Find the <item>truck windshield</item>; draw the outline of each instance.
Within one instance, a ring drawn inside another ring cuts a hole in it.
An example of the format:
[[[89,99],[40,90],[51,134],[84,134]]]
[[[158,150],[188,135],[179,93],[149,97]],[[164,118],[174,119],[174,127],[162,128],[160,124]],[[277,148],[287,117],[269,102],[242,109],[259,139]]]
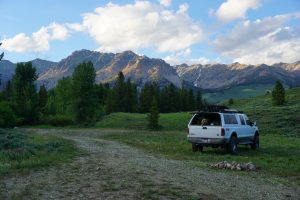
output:
[[[217,113],[198,113],[200,114],[196,114],[192,120],[191,125],[208,126],[220,126],[221,124],[221,119],[219,114]]]

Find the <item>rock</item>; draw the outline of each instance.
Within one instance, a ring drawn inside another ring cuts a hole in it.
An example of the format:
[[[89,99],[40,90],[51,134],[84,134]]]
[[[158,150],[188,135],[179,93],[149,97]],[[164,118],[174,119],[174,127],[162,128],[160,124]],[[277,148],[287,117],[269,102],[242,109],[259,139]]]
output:
[[[226,169],[231,169],[231,165],[232,166],[230,163],[226,163]]]
[[[226,161],[224,161],[214,164],[210,164],[209,166],[214,168],[223,169],[237,170],[239,171],[243,170],[248,171],[254,171],[258,169],[252,162],[244,163],[238,163],[234,162],[230,163]]]

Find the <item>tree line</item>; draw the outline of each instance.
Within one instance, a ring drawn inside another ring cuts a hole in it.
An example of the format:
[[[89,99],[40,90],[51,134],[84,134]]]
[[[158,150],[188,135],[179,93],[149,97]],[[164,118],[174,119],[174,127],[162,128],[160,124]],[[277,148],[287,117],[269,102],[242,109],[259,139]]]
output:
[[[199,91],[195,92],[184,87],[178,88],[171,84],[161,89],[157,83],[146,83],[142,88],[138,89],[135,83],[128,79],[126,80],[122,72],[119,72],[114,84],[96,84],[95,80],[96,76],[95,70],[91,62],[85,62],[78,65],[74,70],[72,76],[63,78],[59,80],[55,88],[49,90],[43,85],[36,89],[37,72],[30,61],[26,63],[18,63],[11,81],[8,81],[4,90],[0,94],[0,127],[8,127],[18,125],[50,124],[55,125],[63,125],[75,123],[82,125],[88,125],[92,124],[104,115],[114,112],[132,112],[147,113],[152,109],[165,113],[169,112],[190,111],[199,109],[203,104],[201,92]],[[152,108],[154,104],[157,108]]]

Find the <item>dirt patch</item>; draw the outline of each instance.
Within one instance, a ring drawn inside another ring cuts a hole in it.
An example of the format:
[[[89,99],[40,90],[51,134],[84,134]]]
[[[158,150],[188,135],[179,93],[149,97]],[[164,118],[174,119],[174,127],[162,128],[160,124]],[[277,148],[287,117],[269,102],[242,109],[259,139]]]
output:
[[[78,147],[85,152],[71,162],[33,172],[23,176],[7,177],[1,180],[0,189],[0,199],[300,199],[300,190],[275,183],[266,182],[246,176],[242,176],[232,173],[220,172],[213,170],[197,168],[187,162],[167,159],[166,158],[153,156],[131,147],[116,142],[108,141],[97,138],[102,134],[109,134],[109,131],[97,130],[36,130],[41,134],[59,134],[66,138],[73,140],[77,143]]]

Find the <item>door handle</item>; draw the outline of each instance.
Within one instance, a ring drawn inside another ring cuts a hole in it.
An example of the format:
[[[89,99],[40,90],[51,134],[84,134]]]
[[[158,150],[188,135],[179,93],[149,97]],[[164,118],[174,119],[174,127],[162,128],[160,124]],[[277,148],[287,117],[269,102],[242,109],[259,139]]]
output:
[[[207,127],[203,127],[203,129],[207,129]]]

